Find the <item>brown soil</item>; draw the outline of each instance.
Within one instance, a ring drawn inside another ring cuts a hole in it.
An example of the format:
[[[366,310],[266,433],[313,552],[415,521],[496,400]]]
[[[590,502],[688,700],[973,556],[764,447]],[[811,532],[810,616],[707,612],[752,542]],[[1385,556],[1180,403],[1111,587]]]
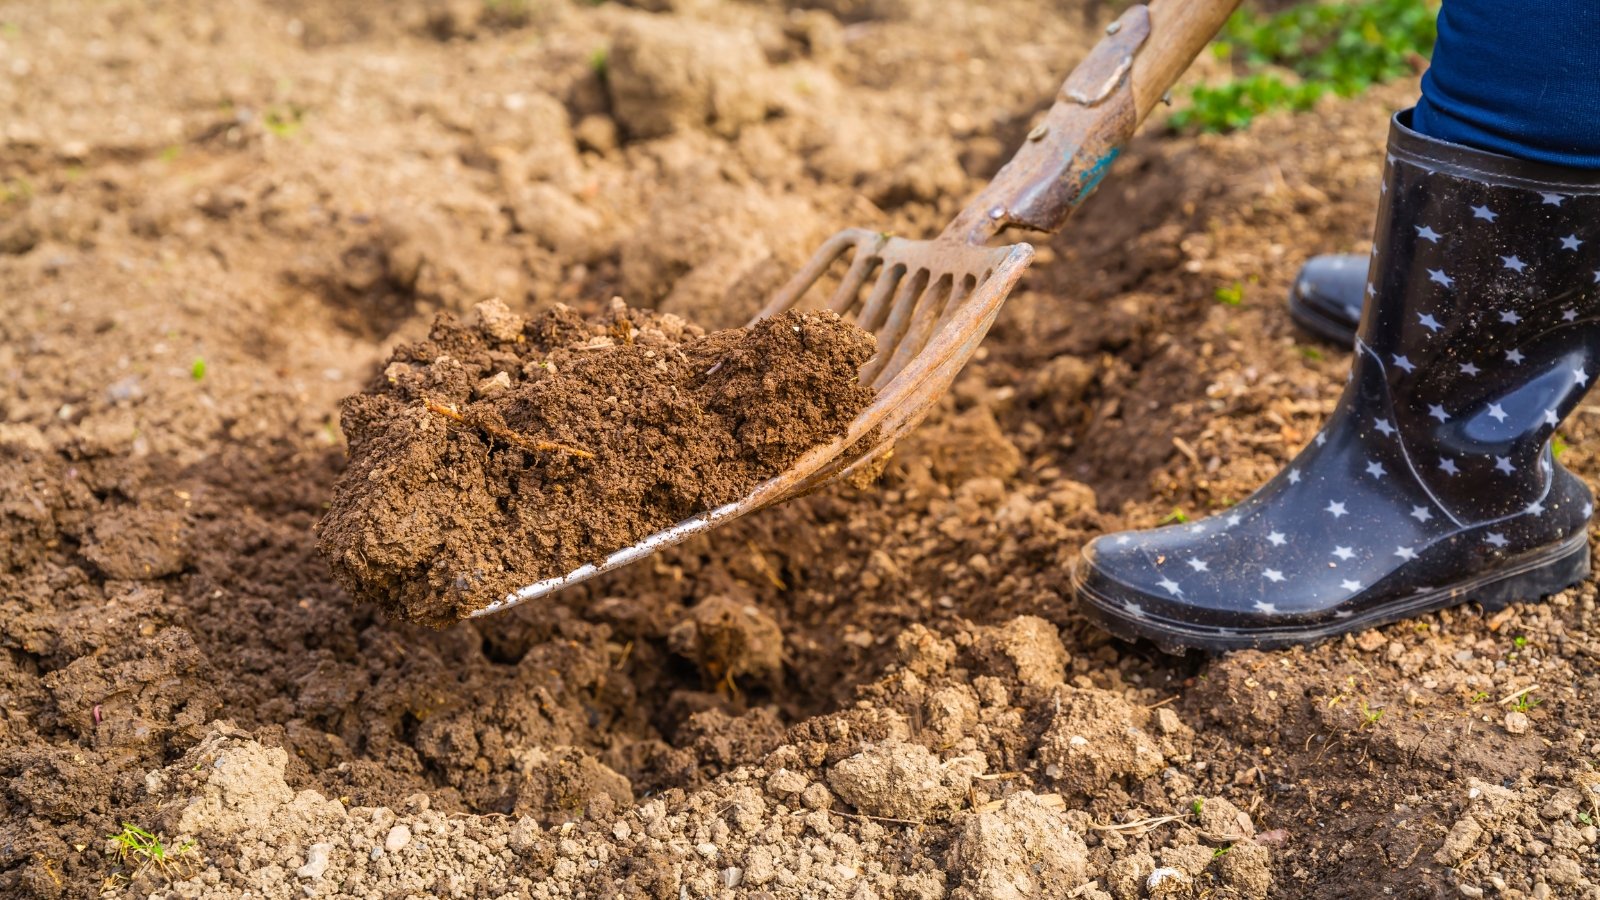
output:
[[[1367,248],[1387,114],[1415,97],[1414,81],[1216,138],[1145,133],[1061,237],[1047,241],[979,354],[870,490],[839,486],[770,510],[533,607],[436,631],[389,619],[337,585],[313,534],[347,465],[338,403],[380,375],[395,348],[425,340],[438,312],[464,317],[490,296],[535,319],[562,302],[583,316],[606,316],[613,296],[713,328],[739,325],[834,226],[927,234],[991,173],[1107,19],[1111,4],[1022,0],[817,0],[804,4],[679,0],[599,4],[402,0],[382,6],[285,0],[163,4],[63,2],[0,5],[0,767],[0,895],[232,897],[1165,897],[1585,897],[1595,893],[1600,629],[1595,582],[1490,617],[1462,608],[1307,649],[1176,660],[1088,628],[1067,594],[1066,565],[1091,535],[1236,502],[1307,441],[1344,384],[1346,358],[1291,329],[1281,299],[1305,255]],[[107,839],[128,821],[194,847],[165,870],[119,857]],[[1564,428],[1566,464],[1596,479],[1595,407],[1581,407]],[[1216,289],[1238,283],[1243,304],[1217,303]]]
[[[604,321],[585,321],[563,305],[527,321],[496,300],[478,305],[476,325],[464,326],[442,314],[426,341],[399,347],[368,390],[343,402],[341,419],[350,459],[319,529],[320,549],[351,596],[383,605],[401,618],[441,627],[529,583],[570,572],[679,521],[740,499],[813,446],[841,436],[872,394],[857,382],[857,370],[873,354],[873,337],[830,313],[785,312],[748,327],[705,335],[676,316],[629,311],[618,304]]]

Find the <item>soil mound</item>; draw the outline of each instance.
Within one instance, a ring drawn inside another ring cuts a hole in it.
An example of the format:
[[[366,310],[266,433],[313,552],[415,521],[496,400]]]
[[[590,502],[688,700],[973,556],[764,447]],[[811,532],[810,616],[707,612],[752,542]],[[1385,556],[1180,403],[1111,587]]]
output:
[[[441,314],[427,340],[398,348],[380,377],[342,406],[351,459],[320,529],[320,549],[347,590],[406,619],[440,627],[528,583],[571,571],[690,516],[734,501],[820,443],[838,437],[872,396],[856,375],[875,347],[871,336],[829,313],[785,313],[744,328],[706,334],[679,318],[613,306],[609,316],[586,320],[563,306],[526,320],[490,300],[470,325]]]

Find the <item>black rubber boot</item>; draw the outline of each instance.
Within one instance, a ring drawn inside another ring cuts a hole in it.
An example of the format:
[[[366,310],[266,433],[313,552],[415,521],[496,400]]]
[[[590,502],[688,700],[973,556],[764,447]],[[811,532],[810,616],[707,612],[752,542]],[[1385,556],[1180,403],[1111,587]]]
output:
[[[1425,138],[1410,130],[1405,112],[1392,124],[1373,272],[1380,273],[1356,343],[1351,380],[1324,429],[1279,475],[1229,512],[1197,523],[1104,536],[1086,546],[1073,576],[1084,611],[1118,635],[1150,637],[1167,650],[1273,647],[1323,638],[1474,600],[1491,609],[1555,592],[1584,578],[1590,568],[1586,527],[1593,509],[1588,487],[1553,459],[1549,439],[1600,373],[1600,172],[1573,171],[1522,162]]]
[[[1359,254],[1335,254],[1314,257],[1305,263],[1292,286],[1288,303],[1291,318],[1299,325],[1317,336],[1347,348],[1352,346],[1367,297],[1365,290],[1371,256]]]

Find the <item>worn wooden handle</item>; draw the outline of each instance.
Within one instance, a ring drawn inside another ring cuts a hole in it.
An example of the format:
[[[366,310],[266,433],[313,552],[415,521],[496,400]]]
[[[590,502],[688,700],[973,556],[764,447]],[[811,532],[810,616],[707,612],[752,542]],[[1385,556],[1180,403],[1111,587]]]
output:
[[[1149,6],[1138,5],[1128,8],[1062,85],[1052,107],[1014,156],[946,229],[945,236],[982,245],[1005,227],[1014,225],[1046,232],[1056,232],[1087,195],[1095,189],[1134,132],[1237,6],[1240,0],[1157,0]]]
[[[1156,0],[1148,5],[1152,33],[1135,59],[1131,80],[1138,120],[1142,122],[1208,43],[1222,27],[1228,17],[1239,4],[1240,0]]]

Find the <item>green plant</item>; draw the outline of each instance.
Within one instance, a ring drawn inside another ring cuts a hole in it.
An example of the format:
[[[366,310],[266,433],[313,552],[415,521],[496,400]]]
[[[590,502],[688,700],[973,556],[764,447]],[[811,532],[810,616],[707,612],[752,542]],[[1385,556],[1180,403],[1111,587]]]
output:
[[[1204,806],[1204,798],[1196,798],[1191,805],[1191,810],[1196,817],[1198,817],[1202,814]]]
[[[1489,699],[1489,693],[1482,691],[1480,691],[1473,694],[1469,699],[1469,703],[1474,704],[1480,703]]]
[[[1577,815],[1578,820],[1586,825],[1593,823],[1593,818],[1588,812],[1579,812]]]
[[[1242,282],[1235,282],[1230,285],[1218,286],[1214,292],[1214,297],[1217,301],[1226,305],[1237,306],[1242,304],[1244,291]]]
[[[1559,459],[1564,452],[1568,449],[1570,445],[1559,433],[1553,436],[1551,443],[1552,453],[1555,458]]]
[[[1232,848],[1232,845],[1216,848],[1213,851],[1212,859],[1214,860],[1226,855]]]
[[[265,128],[278,138],[287,138],[293,136],[302,126],[305,111],[297,106],[276,106],[268,108],[263,115],[262,121]]]
[[[1375,84],[1413,73],[1432,49],[1436,35],[1435,0],[1347,0],[1329,3],[1306,3],[1272,15],[1235,12],[1211,47],[1215,55],[1232,63],[1233,77],[1219,84],[1196,87],[1190,94],[1190,104],[1168,118],[1172,128],[1217,132],[1245,128],[1256,115],[1275,109],[1307,110],[1325,95],[1354,96]]]
[[[608,75],[609,47],[600,47],[591,52],[588,58],[589,68],[603,81]]]
[[[190,371],[191,377],[197,382],[203,380],[207,372],[207,364],[203,358],[196,358],[191,366]]]
[[[1386,711],[1382,708],[1371,708],[1366,700],[1362,699],[1358,706],[1358,711],[1362,719],[1361,727],[1363,728],[1375,725],[1380,721]]]
[[[161,837],[131,823],[124,822],[121,831],[108,837],[115,844],[118,861],[127,866],[131,866],[136,873],[151,867],[168,877],[179,874],[181,868],[187,868],[192,859],[196,844],[192,841],[187,841],[175,847],[168,848]]]
[[[1512,709],[1519,712],[1527,713],[1540,705],[1543,701],[1539,699],[1534,699],[1530,693],[1525,693],[1518,697],[1512,705]]]
[[[1171,513],[1160,521],[1159,524],[1180,524],[1185,523],[1189,520],[1187,515],[1183,512],[1181,508],[1175,507]]]

